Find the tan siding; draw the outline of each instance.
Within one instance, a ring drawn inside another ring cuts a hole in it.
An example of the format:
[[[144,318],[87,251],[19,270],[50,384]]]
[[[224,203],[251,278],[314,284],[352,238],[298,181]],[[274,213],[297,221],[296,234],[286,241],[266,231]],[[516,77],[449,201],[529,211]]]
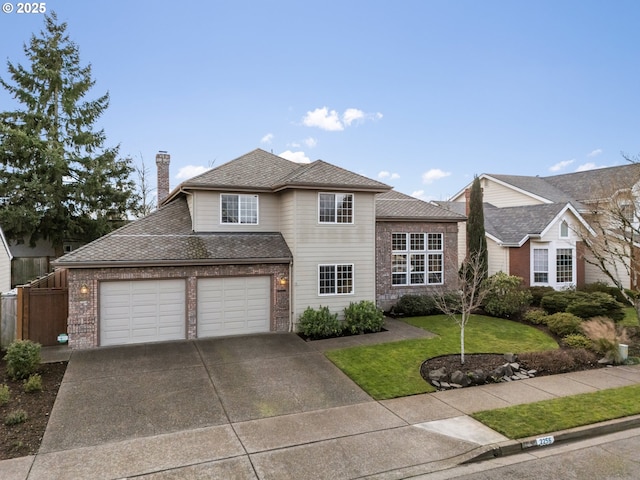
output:
[[[509,249],[500,246],[494,241],[490,239],[487,239],[488,267],[488,275],[492,275],[501,271],[509,274]]]
[[[279,220],[280,214],[279,195],[273,194],[262,193],[258,195],[258,225],[228,225],[220,223],[220,196],[221,192],[198,192],[193,193],[194,214],[195,215],[194,226],[194,230],[198,232],[222,232],[226,231],[231,232],[237,231],[248,232],[272,232],[280,230],[280,224]],[[223,192],[226,193],[236,193],[234,192]]]
[[[374,195],[366,193],[354,193],[354,224],[326,225],[318,224],[318,191],[297,191],[294,196],[295,200],[295,218],[293,231],[285,237],[294,254],[293,277],[294,284],[293,317],[295,322],[308,306],[314,307],[328,306],[332,312],[342,314],[342,310],[352,302],[363,300],[375,301],[375,218]],[[318,264],[354,264],[354,294],[348,295],[322,296],[318,294]]]
[[[11,261],[6,253],[4,246],[0,242],[0,293],[9,291],[11,287]]]
[[[545,203],[515,190],[494,182],[482,179],[483,201],[500,208],[516,206],[535,205],[542,204]],[[454,201],[459,202],[465,202],[465,195],[461,195]]]

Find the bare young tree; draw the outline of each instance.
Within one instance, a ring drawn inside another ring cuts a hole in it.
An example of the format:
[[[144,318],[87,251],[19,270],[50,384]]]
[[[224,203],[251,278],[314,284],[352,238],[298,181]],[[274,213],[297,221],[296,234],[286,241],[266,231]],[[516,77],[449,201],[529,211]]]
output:
[[[142,154],[140,154],[140,160],[141,158],[140,166],[135,165],[135,170],[138,178],[137,185],[138,194],[140,202],[135,212],[133,212],[136,218],[141,218],[149,214],[154,211],[156,202],[153,194],[154,188],[149,183],[149,171],[144,161]]]
[[[465,363],[465,328],[473,312],[481,306],[488,292],[488,287],[486,281],[486,266],[482,250],[475,255],[468,256],[463,262],[459,271],[458,290],[442,290],[434,296],[437,308],[456,322],[460,328],[461,365]]]

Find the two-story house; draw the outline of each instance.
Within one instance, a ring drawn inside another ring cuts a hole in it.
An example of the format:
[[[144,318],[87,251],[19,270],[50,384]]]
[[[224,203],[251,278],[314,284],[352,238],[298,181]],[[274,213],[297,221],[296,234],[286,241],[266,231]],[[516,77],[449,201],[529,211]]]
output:
[[[628,207],[630,222],[637,222],[637,193],[640,186],[640,165],[630,164],[621,166],[543,177],[490,174],[482,174],[479,178],[483,191],[484,211],[490,274],[502,271],[522,277],[527,286],[551,286],[558,289],[600,281],[611,283],[598,267],[584,241],[594,242],[605,237],[610,241],[615,241],[617,226],[606,223],[609,210],[615,205],[615,209]],[[451,202],[439,202],[440,206],[464,213],[470,185],[451,198]],[[628,268],[614,264],[610,267],[625,288],[634,288]],[[460,254],[464,256],[465,242],[465,228],[461,227],[459,241]]]
[[[298,164],[258,149],[191,179],[168,194],[169,155],[161,153],[157,156],[160,209],[58,259],[56,268],[68,268],[69,292],[68,343],[76,348],[276,331],[293,331],[298,318],[307,307],[327,306],[339,315],[349,303],[368,299],[386,307],[405,292],[418,292],[456,280],[457,225],[464,217],[392,191],[389,186],[320,160],[307,164]],[[383,276],[379,276],[377,263],[384,263]],[[384,236],[383,246],[376,235]],[[379,201],[381,216],[376,214]]]

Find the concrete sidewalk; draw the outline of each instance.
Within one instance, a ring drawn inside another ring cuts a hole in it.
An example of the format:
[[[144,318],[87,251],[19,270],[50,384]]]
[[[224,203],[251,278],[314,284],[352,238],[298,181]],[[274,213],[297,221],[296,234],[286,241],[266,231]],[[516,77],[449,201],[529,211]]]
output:
[[[188,479],[220,478],[251,479],[399,479],[441,471],[486,454],[500,454],[520,446],[468,417],[472,412],[640,383],[640,366],[624,366],[378,401],[372,400],[331,364],[324,364],[322,350],[342,346],[335,343],[302,342],[292,336],[268,335],[255,340],[250,337],[164,344],[170,363],[161,371],[150,370],[144,355],[131,359],[139,349],[127,348],[85,357],[73,353],[39,455],[0,462],[0,476],[3,480],[76,479]],[[401,324],[381,341],[423,335]],[[289,383],[277,375],[277,367],[302,370],[308,378],[295,378]],[[151,396],[129,383],[144,377],[146,388],[152,388]],[[248,403],[247,396],[261,395],[255,385],[274,396],[275,401],[265,395]],[[240,361],[249,349],[254,353],[255,362]],[[279,380],[271,382],[263,378],[271,371]],[[168,397],[176,409],[163,409]],[[588,436],[594,427],[587,427],[579,434]],[[296,388],[295,382],[306,383],[305,388]],[[92,409],[93,401],[104,407]]]

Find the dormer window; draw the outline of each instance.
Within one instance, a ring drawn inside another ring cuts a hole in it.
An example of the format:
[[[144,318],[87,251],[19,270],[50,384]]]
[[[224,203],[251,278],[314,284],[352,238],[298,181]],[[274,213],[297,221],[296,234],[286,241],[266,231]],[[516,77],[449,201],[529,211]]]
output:
[[[319,223],[342,224],[353,224],[353,194],[331,193],[319,193]]]
[[[258,195],[221,194],[221,211],[220,216],[222,224],[258,224]]]
[[[568,223],[564,220],[560,223],[560,238],[569,238],[569,227]]]

